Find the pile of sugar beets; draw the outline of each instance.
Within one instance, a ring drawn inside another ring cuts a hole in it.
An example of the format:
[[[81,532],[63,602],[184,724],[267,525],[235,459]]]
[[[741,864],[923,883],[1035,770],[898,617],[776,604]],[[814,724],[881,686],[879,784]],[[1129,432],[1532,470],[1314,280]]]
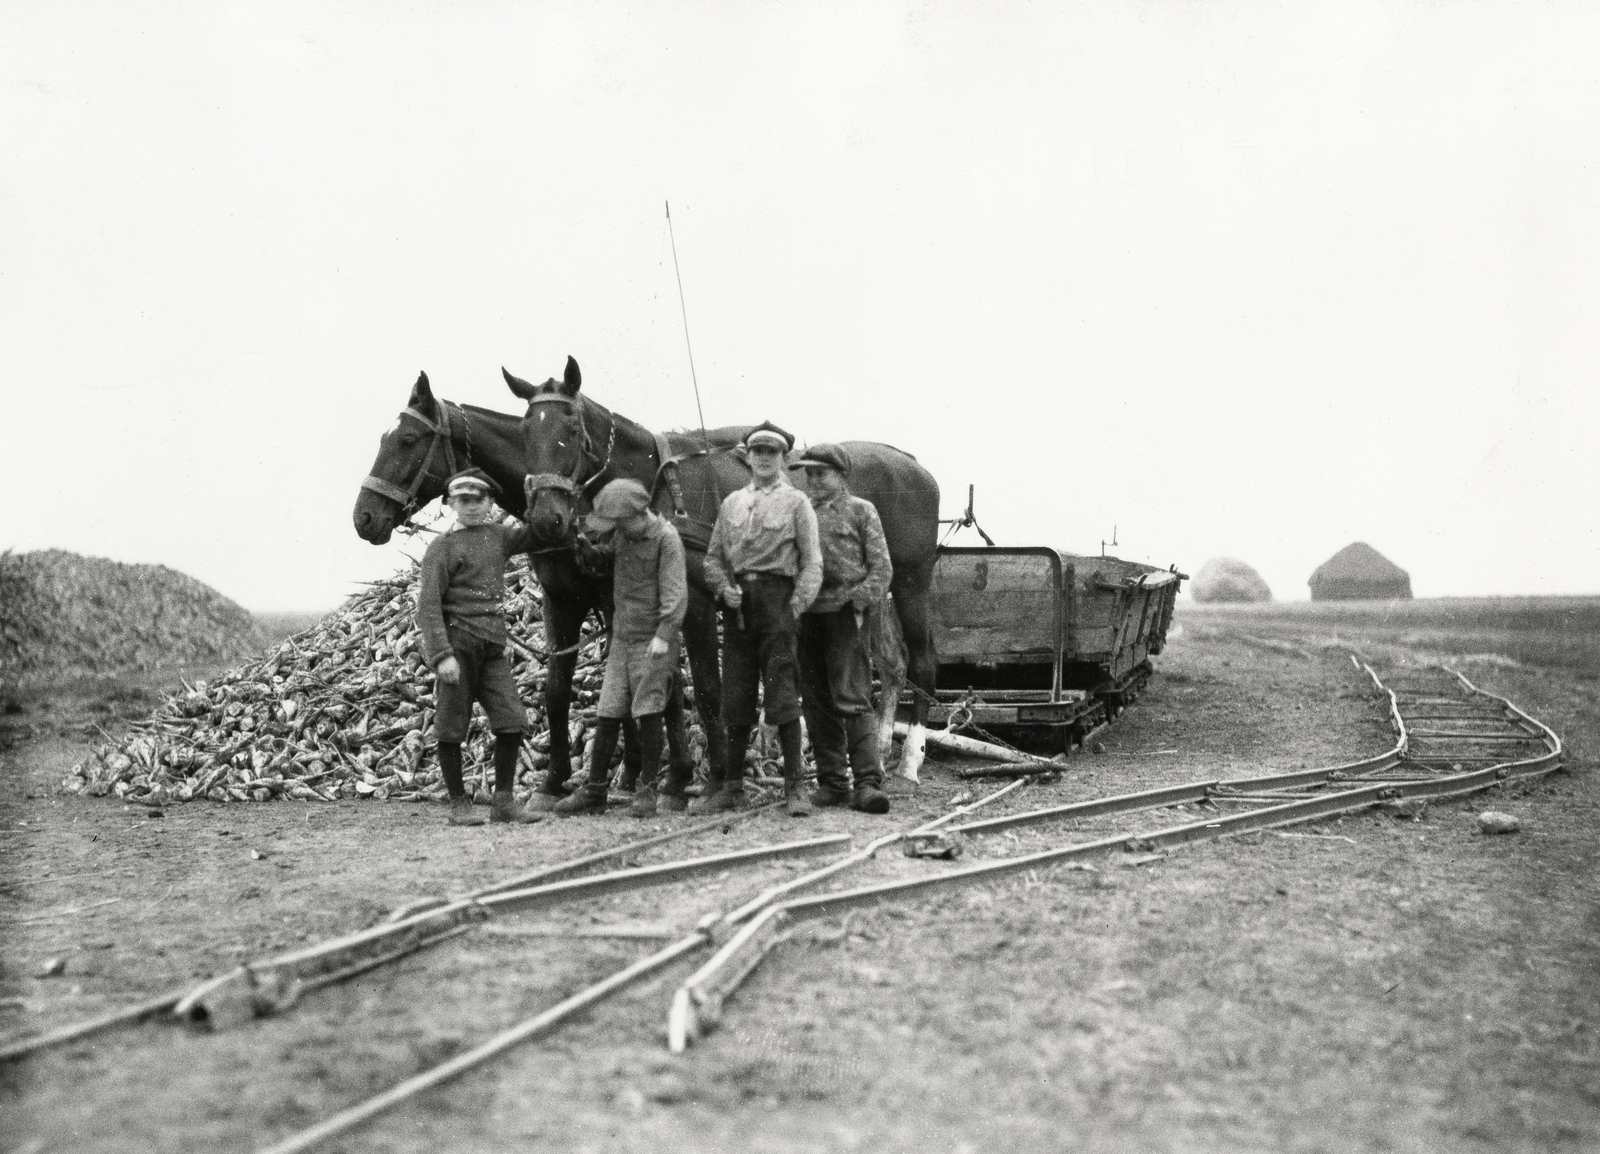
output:
[[[62,784],[64,790],[155,805],[205,798],[216,802],[358,798],[421,801],[445,795],[433,748],[434,675],[421,654],[415,610],[419,573],[414,563],[388,580],[377,582],[316,625],[212,683],[197,681],[76,766]],[[524,558],[518,558],[506,573],[505,615],[510,634],[513,670],[528,717],[518,780],[525,789],[548,763],[549,733],[544,714],[545,657],[540,590]],[[591,617],[580,642],[569,727],[575,777],[579,774],[601,682],[604,639]],[[469,785],[492,773],[493,739],[481,710],[476,708],[463,754]],[[688,733],[696,761],[703,764],[704,735],[693,720]]]
[[[0,686],[7,682],[45,684],[64,679],[201,663],[216,665],[241,660],[260,650],[266,639],[252,614],[196,579],[161,565],[130,564],[53,549],[26,553],[0,552]]]

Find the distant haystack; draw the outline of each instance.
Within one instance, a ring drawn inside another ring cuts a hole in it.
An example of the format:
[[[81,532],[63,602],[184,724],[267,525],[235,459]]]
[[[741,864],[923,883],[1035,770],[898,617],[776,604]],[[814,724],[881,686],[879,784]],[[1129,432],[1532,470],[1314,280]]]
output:
[[[262,649],[265,639],[250,613],[199,581],[164,566],[127,564],[56,549],[22,554],[0,553],[0,681],[22,683],[85,675],[233,661]]]
[[[1199,568],[1191,581],[1190,591],[1194,601],[1204,603],[1268,602],[1272,599],[1270,588],[1261,576],[1245,562],[1232,557],[1216,557],[1208,560]]]
[[[1308,582],[1312,600],[1367,600],[1410,599],[1412,595],[1409,574],[1363,542],[1355,542],[1341,550],[1314,571]]]

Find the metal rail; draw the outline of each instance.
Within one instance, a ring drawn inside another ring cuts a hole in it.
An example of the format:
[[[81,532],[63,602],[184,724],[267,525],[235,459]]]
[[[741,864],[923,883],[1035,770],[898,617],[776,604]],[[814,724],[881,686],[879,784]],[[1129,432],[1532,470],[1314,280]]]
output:
[[[310,964],[350,955],[352,949],[426,927],[432,930],[388,952],[383,961],[393,960],[449,939],[498,913],[538,909],[613,893],[671,883],[708,873],[781,857],[804,856],[839,848],[851,842],[850,834],[839,834],[563,880],[474,899],[463,899],[399,922],[382,925],[335,943],[327,943],[255,965],[241,966],[195,988],[173,1008],[174,1015],[192,1023],[214,1026],[230,1021],[267,1016],[297,1001],[295,972]],[[313,979],[298,979],[298,990],[330,984],[327,973],[316,973]],[[357,962],[334,971],[345,977],[366,971],[374,967]],[[229,1004],[243,999],[243,1007]]]
[[[462,897],[426,899],[401,908],[385,923],[272,957],[251,962],[194,986],[186,986],[138,1003],[44,1033],[0,1042],[0,1064],[119,1027],[145,1022],[182,1008],[178,1016],[199,1023],[219,1024],[207,1002],[216,990],[237,984],[242,992],[231,1009],[253,1016],[285,1009],[306,992],[367,971],[457,936],[462,925],[478,925],[488,912],[476,899],[567,878],[608,861],[624,860],[655,846],[735,825],[772,808],[775,804],[748,809],[548,866],[482,887]],[[264,975],[286,975],[263,982]]]
[[[1370,667],[1356,663],[1388,697],[1397,744],[1381,755],[1334,768],[1174,786],[949,827],[944,833],[973,833],[1067,817],[1104,816],[1213,800],[1273,801],[1294,789],[1334,789],[1243,813],[1175,825],[1132,837],[1121,834],[911,879],[810,896],[792,896],[866,859],[890,844],[934,831],[1009,794],[1030,779],[1021,778],[976,801],[908,831],[888,835],[805,876],[771,888],[731,912],[704,916],[691,933],[464,1053],[328,1120],[263,1149],[259,1154],[298,1154],[348,1131],[421,1092],[452,1079],[521,1042],[550,1033],[570,1017],[701,948],[721,940],[720,949],[675,993],[668,1040],[678,1050],[717,1022],[725,1000],[783,938],[792,922],[1067,861],[1120,848],[1135,852],[1172,848],[1368,808],[1384,801],[1415,797],[1449,797],[1552,771],[1562,764],[1560,737],[1507,700],[1479,689],[1457,671],[1449,670],[1468,693],[1499,700],[1509,712],[1538,731],[1543,754],[1464,773],[1394,781],[1376,776],[1417,759],[1408,756],[1409,731],[1398,699]],[[455,901],[339,941],[365,944],[428,926],[430,931],[402,941],[391,953],[407,952],[471,929],[496,908],[525,908],[567,895],[600,893],[671,880],[787,852],[820,852],[850,839],[839,836],[639,868],[583,879],[558,880]],[[387,957],[359,961],[299,983],[301,992],[382,963]],[[174,1001],[158,999],[95,1021],[113,1021],[160,1013]],[[328,955],[328,943],[283,958]],[[95,1023],[54,1032],[59,1036]]]
[[[776,809],[782,803],[774,801],[682,828],[596,852],[486,885],[460,896],[464,898],[480,898],[494,894],[579,875],[594,866],[612,861],[623,861],[647,849],[714,830],[724,831],[765,811]],[[387,920],[392,922],[401,921],[415,913],[441,906],[458,899],[431,898],[408,904],[394,911]]]
[[[668,1017],[668,1047],[678,1052],[716,1026],[727,998],[786,936],[786,928],[797,920],[834,915],[848,910],[1122,849],[1131,852],[1154,852],[1362,811],[1385,802],[1416,798],[1447,798],[1483,790],[1511,779],[1548,773],[1561,765],[1562,747],[1555,733],[1503,698],[1483,692],[1455,670],[1448,670],[1469,693],[1492,697],[1538,730],[1546,751],[1542,755],[1436,778],[1360,780],[1408,762],[1410,731],[1396,692],[1384,684],[1369,664],[1355,663],[1388,699],[1390,719],[1397,735],[1395,746],[1376,757],[1336,768],[1229,781],[1198,782],[995,818],[953,827],[947,832],[971,834],[1044,821],[1134,812],[1212,799],[1272,801],[1258,792],[1277,793],[1290,786],[1334,786],[1336,791],[1266,805],[1258,809],[1185,823],[1131,836],[1121,834],[920,877],[770,904],[739,930],[674,995]]]
[[[550,1033],[571,1017],[710,942],[709,928],[697,928],[694,932],[649,955],[462,1054],[402,1082],[387,1091],[263,1149],[257,1154],[299,1154],[353,1129],[422,1092],[450,1080],[522,1042]]]
[[[494,1037],[479,1046],[312,1127],[263,1149],[259,1154],[298,1154],[351,1130],[421,1092],[448,1081],[521,1042],[552,1032],[566,1019],[686,955],[727,936],[731,928],[765,902],[821,880],[912,833],[928,831],[1001,798],[1025,784],[1021,778],[964,807],[958,808],[912,831],[883,836],[860,851],[782,886],[772,887],[759,898],[725,914],[713,913],[701,918],[692,933]],[[812,839],[816,842],[850,840],[846,837]]]

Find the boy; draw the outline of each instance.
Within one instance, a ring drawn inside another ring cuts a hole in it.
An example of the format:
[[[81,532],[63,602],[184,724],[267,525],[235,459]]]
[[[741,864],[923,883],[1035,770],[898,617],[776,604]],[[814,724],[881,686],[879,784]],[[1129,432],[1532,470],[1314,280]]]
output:
[[[609,482],[597,495],[585,525],[596,536],[614,531],[613,620],[587,782],[553,807],[562,817],[605,812],[611,761],[624,719],[631,715],[638,721],[641,767],[629,814],[643,818],[684,809],[683,782],[670,777],[658,798],[655,786],[665,735],[663,715],[681,650],[680,631],[688,603],[684,549],[676,529],[650,509],[649,493],[636,480],[620,479]]]
[[[722,620],[722,718],[728,733],[727,777],[689,807],[691,813],[737,809],[744,805],[743,776],[748,742],[757,718],[758,687],[762,692],[766,721],[778,728],[784,766],[786,813],[799,817],[812,813],[802,782],[800,707],[796,651],[796,625],[822,585],[823,569],[815,514],[805,495],[790,485],[784,474],[784,454],[794,446],[791,434],[765,421],[744,437],[752,481],[722,501],[704,565],[706,583],[725,607]]]
[[[512,790],[526,716],[505,652],[507,634],[503,616],[504,570],[510,557],[531,547],[527,527],[514,528],[492,520],[491,499],[501,488],[479,468],[468,468],[447,481],[447,501],[458,521],[457,528],[434,539],[423,555],[417,613],[424,657],[437,673],[434,723],[440,765],[449,795],[449,824],[482,825],[485,819],[475,814],[463,782],[461,744],[466,738],[474,699],[482,704],[495,737],[495,783],[490,816],[494,822],[538,822],[544,814],[515,806]]]
[[[864,628],[867,613],[880,612],[893,575],[887,544],[876,507],[846,491],[846,480],[853,463],[839,445],[811,445],[799,461],[807,473],[810,500],[817,518],[823,559],[822,588],[799,622],[798,651],[804,713],[816,760],[819,788],[810,796],[814,806],[848,806],[874,815],[889,812],[889,798],[883,791],[876,719],[871,702],[871,667]],[[845,770],[846,750],[854,779],[853,791]]]

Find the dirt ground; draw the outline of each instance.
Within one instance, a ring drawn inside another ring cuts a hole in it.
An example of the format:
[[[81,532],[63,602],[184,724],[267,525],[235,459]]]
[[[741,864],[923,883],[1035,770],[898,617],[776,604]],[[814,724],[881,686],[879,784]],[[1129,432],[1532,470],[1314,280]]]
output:
[[[1106,857],[1091,870],[1057,868],[809,926],[777,950],[728,1005],[722,1028],[679,1058],[662,1042],[670,994],[703,954],[329,1145],[347,1151],[1019,1151],[1600,1150],[1600,902],[1596,891],[1600,682],[1585,661],[1546,668],[1481,648],[1462,669],[1548,723],[1567,741],[1569,770],[1527,787],[1431,808],[1421,822],[1366,816],[1204,845],[1141,866]],[[360,927],[418,895],[452,892],[683,822],[608,816],[516,828],[448,829],[438,806],[369,802],[178,805],[163,814],[55,792],[56,783],[98,732],[153,705],[149,684],[88,682],[21,699],[0,722],[0,1032],[8,1036],[67,1023],[180,986],[250,958]],[[520,1021],[655,948],[637,940],[495,937],[482,930],[307,998],[288,1014],[205,1035],[161,1022],[118,1030],[0,1069],[1,1148],[23,1152],[252,1150],[317,1122]],[[1103,754],[1074,756],[1062,781],[999,802],[1000,813],[1180,781],[1333,764],[1388,748],[1386,715],[1316,614],[1275,606],[1270,631],[1248,611],[1187,606],[1147,693],[1108,733]],[[935,816],[972,787],[932,762],[918,791],[897,784],[890,816],[826,813],[804,821],[769,815],[646,854],[657,861],[835,831],[864,839]],[[676,933],[812,863],[772,864],[524,917],[539,924],[664,923]],[[1036,826],[971,842],[965,862],[1007,856],[1117,829],[1150,829],[1196,817],[1193,807],[1076,827]],[[1401,644],[1376,610],[1370,622],[1339,617],[1339,638],[1389,662],[1463,650],[1429,641],[1458,625],[1414,611]],[[852,884],[951,868],[887,853],[849,879]],[[1523,831],[1503,838],[1477,834],[1473,815],[1485,807],[1517,814]],[[1309,657],[1261,647],[1266,632],[1302,645]],[[65,971],[36,977],[56,957]]]

